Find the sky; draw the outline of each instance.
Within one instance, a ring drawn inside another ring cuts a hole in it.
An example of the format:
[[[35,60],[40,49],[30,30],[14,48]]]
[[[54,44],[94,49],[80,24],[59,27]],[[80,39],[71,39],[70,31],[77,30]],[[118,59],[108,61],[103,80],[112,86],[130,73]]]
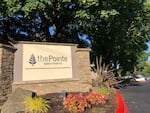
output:
[[[146,51],[146,52],[150,52],[150,41],[148,44],[147,42],[148,48]],[[148,58],[148,61],[150,61],[150,55]]]

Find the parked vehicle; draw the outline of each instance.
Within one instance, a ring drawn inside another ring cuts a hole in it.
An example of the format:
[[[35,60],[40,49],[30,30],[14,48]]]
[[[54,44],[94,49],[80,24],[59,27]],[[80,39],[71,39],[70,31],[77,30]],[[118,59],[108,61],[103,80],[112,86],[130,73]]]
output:
[[[150,77],[146,77],[146,80],[150,80]]]
[[[144,75],[138,74],[134,74],[133,77],[134,81],[139,82],[143,82],[147,80],[146,77],[142,76]]]

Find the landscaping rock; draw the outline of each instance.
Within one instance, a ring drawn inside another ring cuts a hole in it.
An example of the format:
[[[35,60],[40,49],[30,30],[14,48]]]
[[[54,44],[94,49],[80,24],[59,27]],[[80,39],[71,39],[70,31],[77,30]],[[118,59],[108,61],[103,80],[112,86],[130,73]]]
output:
[[[24,111],[25,109],[24,104],[23,106],[24,96],[35,97],[36,95],[36,93],[31,91],[26,90],[19,88],[18,88],[13,92],[11,93],[7,100],[2,107],[1,112],[2,113],[16,113],[20,111]]]

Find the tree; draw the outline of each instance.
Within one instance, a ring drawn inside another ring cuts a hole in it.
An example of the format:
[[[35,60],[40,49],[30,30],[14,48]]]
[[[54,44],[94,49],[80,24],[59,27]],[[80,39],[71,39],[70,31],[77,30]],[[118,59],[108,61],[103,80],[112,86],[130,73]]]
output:
[[[141,70],[139,70],[136,72],[145,76],[150,76],[150,65],[146,64],[145,64],[143,69]]]
[[[138,58],[137,62],[136,69],[135,73],[141,74],[145,76],[150,76],[150,65],[148,60],[147,62],[147,60],[150,55],[150,53],[148,52],[143,52],[143,54],[140,54],[142,55]],[[146,11],[144,12],[147,12],[147,18],[145,18],[146,21],[150,23],[150,21],[148,17],[150,16],[150,14],[148,12],[150,12],[150,7],[149,9],[150,5],[150,0],[147,0],[147,3],[144,10]],[[149,27],[146,28],[149,29]],[[150,26],[149,24],[148,26]]]
[[[145,1],[141,0],[82,0],[1,0],[0,9],[0,17],[2,17],[0,21],[0,38],[2,43],[18,40],[44,41],[57,42],[65,42],[78,43],[81,48],[86,46],[83,41],[79,37],[83,34],[87,34],[91,42],[92,53],[93,57],[103,55],[103,61],[107,64],[111,64],[114,68],[118,68],[122,69],[122,73],[129,71],[133,72],[134,68],[137,63],[137,60],[143,51],[147,49],[147,45],[145,43],[149,41],[150,25],[150,16],[149,12],[150,10],[149,5],[144,5]],[[50,32],[49,28],[53,29],[53,33]]]
[[[3,0],[2,2],[4,3],[6,7],[6,11],[1,10],[1,17],[4,17],[1,21],[2,28],[1,39],[6,41],[10,40],[10,38],[17,40],[26,40],[43,41],[60,42],[64,42],[81,43],[81,46],[83,42],[78,37],[78,32],[76,25],[74,25],[74,20],[76,13],[78,9],[78,0],[27,0],[23,0],[25,1],[19,0]],[[53,28],[53,33],[50,33],[50,28]],[[3,6],[1,3],[1,7]]]
[[[85,46],[83,40],[80,39],[79,36],[85,33],[89,34],[88,33],[87,27],[89,27],[93,24],[91,22],[94,17],[90,14],[89,9],[90,8],[94,9],[99,4],[99,0],[23,0],[25,1],[19,0],[2,0],[2,4],[0,4],[2,8],[5,7],[5,10],[1,10],[0,14],[3,18],[1,21],[1,28],[2,30],[0,34],[1,34],[1,42],[7,42],[13,39],[18,40],[50,41],[53,42],[65,42],[78,43],[80,47],[81,46]],[[53,34],[50,33],[50,28],[53,28]]]
[[[137,0],[131,0],[133,1],[127,0],[108,0],[110,1],[105,1],[101,4],[101,8],[106,10],[107,9],[114,9],[118,12],[114,17],[113,15],[108,17],[106,15],[103,19],[101,15],[96,14],[92,32],[91,31],[92,48],[94,56],[98,56],[102,55],[105,63],[111,64],[115,68],[120,67],[118,68],[122,69],[122,73],[124,76],[127,71],[133,72],[134,71],[134,67],[138,58],[145,49],[146,51],[147,47],[146,42],[148,42],[150,37],[149,36],[150,30],[149,21],[150,21],[148,13],[149,8],[148,7],[145,11],[145,6]],[[103,4],[107,4],[108,5],[103,5]],[[94,11],[97,12],[97,10]]]
[[[33,65],[32,66],[35,64],[36,64],[36,60],[34,54],[32,54],[29,60],[29,63]]]

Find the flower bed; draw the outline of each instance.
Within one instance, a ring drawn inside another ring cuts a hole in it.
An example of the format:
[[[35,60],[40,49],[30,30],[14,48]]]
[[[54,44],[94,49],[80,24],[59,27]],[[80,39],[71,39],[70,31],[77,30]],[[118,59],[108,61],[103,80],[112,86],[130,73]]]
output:
[[[72,95],[70,97],[74,95],[76,95],[73,97],[77,99],[74,100],[82,99],[82,100],[78,102],[82,102],[79,104],[81,105],[83,104],[81,103],[86,103],[86,105],[84,105],[80,108],[85,108],[84,109],[84,110],[82,109],[81,112],[82,113],[100,113],[98,112],[103,113],[115,113],[116,105],[115,101],[116,96],[112,95],[108,97],[108,99],[105,104],[94,104],[91,106],[92,105],[88,105],[88,103],[83,99],[81,98],[85,96],[85,98],[90,97],[90,96],[86,94],[88,93],[83,93],[83,95],[80,93],[68,93]],[[51,107],[48,112],[49,113],[70,113],[68,109],[64,107],[63,103],[64,101],[60,94],[58,93],[54,93],[52,94],[42,95],[41,97],[45,98],[49,103],[49,104]]]
[[[82,113],[129,113],[128,109],[121,94],[118,91],[117,93],[113,94],[108,97],[108,99],[105,104],[93,105],[91,106],[93,107],[88,107],[83,110]],[[47,100],[49,105],[50,105],[51,108],[49,108],[48,113],[71,113],[65,108],[64,107],[63,102],[64,102],[63,98],[62,98],[60,93],[52,93],[50,94],[39,96]],[[82,95],[79,93],[68,93],[71,94],[75,94],[76,96],[80,95],[81,96],[76,99],[82,98],[85,94],[87,99],[88,98],[90,97],[91,100],[91,97],[89,96],[94,94],[92,94],[88,95],[85,93]],[[1,105],[5,102],[1,101],[0,102]],[[20,112],[17,113],[24,113],[24,111]],[[95,103],[96,101],[94,100],[93,102]],[[84,106],[85,108],[85,105]]]

